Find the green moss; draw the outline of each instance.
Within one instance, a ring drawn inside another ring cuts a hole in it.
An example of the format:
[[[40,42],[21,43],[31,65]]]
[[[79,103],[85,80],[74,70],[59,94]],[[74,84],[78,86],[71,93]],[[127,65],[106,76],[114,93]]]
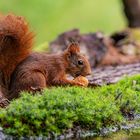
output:
[[[32,135],[42,135],[49,136],[50,132],[56,134],[60,134],[66,131],[67,129],[72,128],[79,126],[84,129],[93,129],[97,131],[101,128],[105,126],[111,126],[116,124],[120,124],[125,121],[124,115],[128,115],[132,111],[135,113],[140,113],[140,74],[129,78],[127,77],[116,84],[112,85],[106,85],[102,87],[92,88],[67,87],[61,87],[48,89],[44,90],[42,94],[38,94],[33,96],[28,93],[22,93],[21,97],[11,102],[11,104],[5,109],[0,109],[0,126],[2,126],[7,134],[22,136],[21,135],[27,136]]]

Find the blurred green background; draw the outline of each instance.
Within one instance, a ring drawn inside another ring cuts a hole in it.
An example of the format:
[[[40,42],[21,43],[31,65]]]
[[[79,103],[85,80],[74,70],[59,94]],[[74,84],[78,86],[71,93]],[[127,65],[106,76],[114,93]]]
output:
[[[0,0],[0,13],[16,13],[14,14],[25,16],[36,35],[36,41],[35,45],[37,46],[45,42],[48,42],[56,38],[57,35],[65,31],[69,30],[73,28],[79,28],[82,33],[88,32],[101,31],[102,31],[106,33],[110,33],[121,29],[125,27],[126,23],[125,18],[123,14],[123,8],[122,10],[121,0]]]

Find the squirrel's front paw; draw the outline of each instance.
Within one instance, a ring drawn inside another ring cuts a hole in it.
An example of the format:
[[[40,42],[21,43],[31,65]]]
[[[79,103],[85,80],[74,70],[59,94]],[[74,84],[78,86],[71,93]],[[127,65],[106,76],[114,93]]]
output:
[[[0,108],[4,108],[8,106],[10,103],[10,101],[8,99],[4,98],[0,98]]]
[[[74,79],[72,80],[77,84],[75,85],[87,87],[88,85],[88,79],[87,78],[82,76],[79,76]]]

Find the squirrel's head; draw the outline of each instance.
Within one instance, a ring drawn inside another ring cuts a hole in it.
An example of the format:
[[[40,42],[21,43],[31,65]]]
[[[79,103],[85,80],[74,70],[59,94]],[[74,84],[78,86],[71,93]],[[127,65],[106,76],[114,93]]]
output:
[[[73,44],[72,42],[64,52],[65,57],[67,65],[66,69],[67,73],[73,76],[74,77],[81,76],[79,75],[83,76],[86,76],[91,74],[91,68],[88,60],[86,56],[85,55],[80,53],[80,48],[78,43],[73,42]]]

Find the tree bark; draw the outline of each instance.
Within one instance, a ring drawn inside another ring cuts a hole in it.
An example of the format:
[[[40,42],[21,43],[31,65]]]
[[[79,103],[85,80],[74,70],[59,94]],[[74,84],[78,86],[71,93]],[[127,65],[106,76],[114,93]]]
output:
[[[128,26],[131,27],[140,27],[140,1],[138,0],[122,0],[124,7],[124,12],[128,20]]]

